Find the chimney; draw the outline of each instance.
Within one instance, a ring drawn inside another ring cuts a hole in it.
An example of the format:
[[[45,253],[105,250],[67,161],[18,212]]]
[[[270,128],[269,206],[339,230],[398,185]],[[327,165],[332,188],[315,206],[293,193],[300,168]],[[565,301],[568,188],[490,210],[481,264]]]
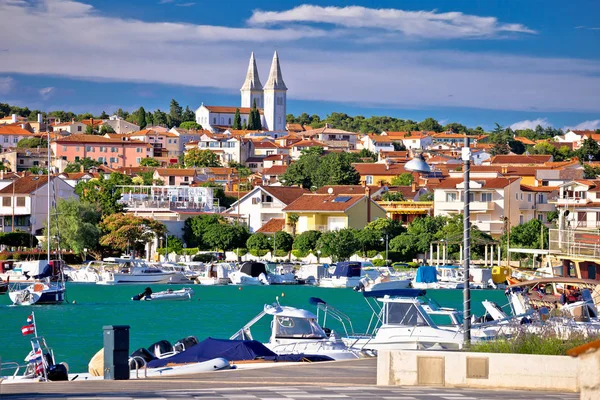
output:
[[[416,181],[413,179],[411,186],[411,189],[414,194],[416,191]]]
[[[40,123],[40,127],[42,123],[42,115],[43,114],[39,113],[37,115],[37,121],[39,125]]]
[[[12,123],[16,123],[17,121],[17,114],[12,114]]]
[[[94,122],[94,118],[92,116],[90,119],[90,123],[93,129]]]
[[[73,117],[71,122],[74,123],[75,121],[75,119]]]
[[[367,223],[370,223],[371,221],[371,191],[369,187],[365,185],[365,195],[367,198]]]

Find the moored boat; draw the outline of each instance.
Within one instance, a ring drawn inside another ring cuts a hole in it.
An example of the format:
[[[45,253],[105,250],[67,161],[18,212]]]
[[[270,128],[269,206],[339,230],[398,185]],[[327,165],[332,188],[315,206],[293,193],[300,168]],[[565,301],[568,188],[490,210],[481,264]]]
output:
[[[169,301],[178,300],[191,300],[194,294],[193,289],[189,288],[184,288],[177,290],[169,289],[164,291],[154,292],[148,286],[143,292],[132,297],[132,300],[137,301],[158,301],[171,300]]]

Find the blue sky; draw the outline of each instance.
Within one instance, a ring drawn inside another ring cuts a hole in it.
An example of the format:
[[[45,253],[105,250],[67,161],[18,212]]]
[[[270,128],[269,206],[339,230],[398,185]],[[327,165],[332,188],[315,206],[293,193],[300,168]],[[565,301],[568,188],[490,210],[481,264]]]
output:
[[[171,97],[194,109],[201,104],[237,105],[251,50],[256,53],[261,79],[265,83],[273,51],[277,49],[288,90],[288,112],[324,115],[334,111],[357,115],[387,115],[416,120],[431,116],[443,122],[460,122],[470,126],[492,127],[494,122],[519,128],[538,125],[600,129],[600,3],[593,0],[565,1],[543,0],[465,1],[461,0],[413,1],[291,1],[111,0],[0,0],[0,37],[9,39],[0,41],[0,101],[44,110],[67,109],[77,112],[111,112],[120,107],[132,110],[142,105],[147,109],[167,109]]]

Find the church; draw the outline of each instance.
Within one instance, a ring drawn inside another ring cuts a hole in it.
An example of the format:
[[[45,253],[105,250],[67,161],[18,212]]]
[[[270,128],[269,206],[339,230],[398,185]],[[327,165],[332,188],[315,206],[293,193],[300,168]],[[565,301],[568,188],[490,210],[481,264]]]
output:
[[[246,78],[240,90],[241,94],[241,106],[212,106],[202,104],[195,112],[197,123],[201,125],[203,129],[216,132],[231,128],[233,124],[235,112],[239,109],[243,126],[247,123],[250,111],[255,101],[261,117],[261,122],[264,130],[273,131],[285,131],[286,125],[286,96],[287,88],[283,80],[277,51],[275,51],[268,78],[264,88],[261,83],[253,52],[251,55]]]

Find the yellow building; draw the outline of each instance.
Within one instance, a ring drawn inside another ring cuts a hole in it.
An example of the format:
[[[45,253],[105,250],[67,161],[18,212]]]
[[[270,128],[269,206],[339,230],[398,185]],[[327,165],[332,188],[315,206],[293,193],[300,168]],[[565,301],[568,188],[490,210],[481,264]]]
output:
[[[286,222],[286,230],[291,233],[293,229],[289,216],[294,213],[298,218],[295,228],[295,233],[300,234],[309,230],[315,230],[324,232],[348,228],[362,229],[371,221],[381,218],[386,218],[386,212],[373,200],[362,194],[347,195],[325,194],[311,194],[303,195],[283,209]]]

